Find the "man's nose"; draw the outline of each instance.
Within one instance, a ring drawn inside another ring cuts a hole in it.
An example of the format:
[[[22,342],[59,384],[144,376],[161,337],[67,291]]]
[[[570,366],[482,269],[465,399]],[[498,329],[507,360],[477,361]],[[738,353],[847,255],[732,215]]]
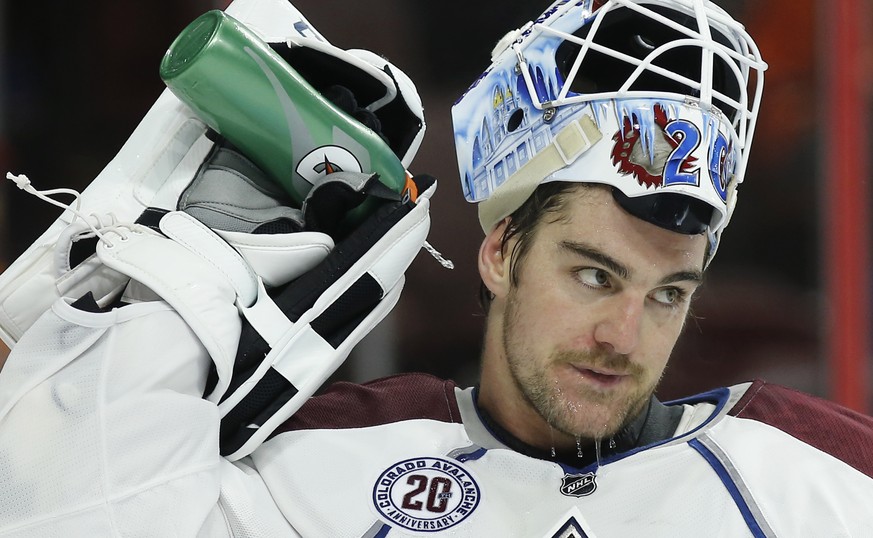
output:
[[[618,294],[610,298],[609,303],[602,313],[602,317],[595,327],[594,338],[599,344],[610,347],[615,352],[621,354],[628,354],[635,350],[639,343],[644,306],[644,300],[629,293],[627,294]]]

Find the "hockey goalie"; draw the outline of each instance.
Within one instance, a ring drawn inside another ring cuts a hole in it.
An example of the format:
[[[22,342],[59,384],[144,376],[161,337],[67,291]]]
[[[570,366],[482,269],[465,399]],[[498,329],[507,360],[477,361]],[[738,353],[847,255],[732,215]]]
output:
[[[724,232],[734,216],[757,121],[767,64],[743,25],[711,0],[554,0],[539,17],[506,34],[491,51],[490,64],[451,108],[458,168],[465,199],[477,204],[483,238],[476,258],[485,313],[479,377],[472,387],[416,372],[359,383],[335,383],[311,396],[398,298],[407,266],[422,247],[449,266],[426,242],[434,179],[407,173],[425,127],[415,88],[397,67],[375,54],[332,46],[285,0],[236,0],[226,12],[212,11],[195,20],[170,47],[159,70],[168,87],[116,158],[73,203],[63,204],[19,174],[9,176],[24,191],[65,207],[63,216],[0,277],[0,334],[14,350],[0,376],[0,536],[287,536],[362,538],[441,536],[541,538],[864,537],[873,530],[873,418],[765,380],[752,380],[663,403],[655,393]]]

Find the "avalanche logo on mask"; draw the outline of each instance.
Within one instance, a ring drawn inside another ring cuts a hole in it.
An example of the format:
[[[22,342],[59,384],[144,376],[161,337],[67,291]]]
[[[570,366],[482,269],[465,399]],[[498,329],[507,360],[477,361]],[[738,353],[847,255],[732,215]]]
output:
[[[697,147],[697,137],[689,137],[686,129],[682,129],[685,123],[668,121],[667,114],[663,106],[655,105],[653,111],[653,122],[646,122],[637,117],[623,116],[622,129],[613,136],[615,144],[612,151],[613,164],[618,165],[620,173],[632,174],[643,187],[660,187],[671,183],[673,176],[686,176],[691,177],[694,173],[696,159],[689,154]],[[676,169],[671,173],[671,167]]]
[[[373,501],[376,509],[386,522],[409,530],[427,532],[444,530],[458,524],[466,518],[478,507],[481,495],[477,482],[458,462],[434,457],[421,457],[401,461],[386,469],[378,478],[373,489]]]

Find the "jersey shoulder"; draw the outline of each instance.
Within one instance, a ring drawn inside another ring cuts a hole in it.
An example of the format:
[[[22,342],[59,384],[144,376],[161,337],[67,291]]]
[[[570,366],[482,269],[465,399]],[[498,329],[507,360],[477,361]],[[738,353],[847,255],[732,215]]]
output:
[[[867,475],[873,478],[873,418],[854,411],[827,400],[782,386],[758,380],[753,382],[729,412],[733,416],[762,422],[778,429],[813,447],[828,453]]]
[[[408,373],[390,376],[361,384],[346,382],[333,383],[320,394],[309,399],[293,416],[277,429],[274,435],[290,431],[312,429],[336,429],[361,428],[415,419],[428,419],[446,422],[460,423],[461,419],[454,391],[456,384],[452,381],[421,373]]]

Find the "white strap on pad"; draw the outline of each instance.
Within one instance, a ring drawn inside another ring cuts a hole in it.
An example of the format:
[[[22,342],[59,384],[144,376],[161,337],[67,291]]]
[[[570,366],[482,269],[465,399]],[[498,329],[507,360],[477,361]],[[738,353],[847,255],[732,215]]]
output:
[[[334,246],[334,242],[327,234],[309,231],[279,234],[256,234],[219,230],[212,230],[227,241],[238,251],[267,286],[274,287],[287,283],[318,265],[330,252]]]
[[[217,271],[225,276],[236,292],[239,304],[243,306],[251,306],[258,297],[258,281],[257,276],[236,250],[209,228],[190,215],[180,211],[172,211],[163,216],[159,222],[159,228],[168,237],[208,263]]]
[[[429,198],[434,189],[430,189],[420,195],[417,205],[380,238],[339,278],[320,295],[311,308],[305,311],[269,351],[255,372],[234,390],[230,391],[219,407],[223,420],[222,427],[223,455],[231,461],[247,456],[302,406],[305,402],[343,362],[356,344],[391,311],[398,299],[404,283],[404,273],[426,240],[430,225],[429,210]],[[376,306],[339,342],[330,335],[321,334],[318,327],[323,317],[331,315],[330,309],[343,302],[346,292],[353,293],[363,281],[375,282],[381,290],[381,298]],[[252,395],[257,399],[258,384],[268,373],[281,375],[291,386],[286,402],[272,402],[271,411],[251,423],[237,424],[234,409]],[[229,429],[231,441],[224,443]]]
[[[420,194],[418,203],[392,226],[319,296],[311,307],[292,323],[267,292],[262,280],[239,253],[219,235],[186,213],[170,212],[160,220],[159,227],[166,237],[143,226],[135,225],[119,227],[119,237],[97,246],[97,257],[109,268],[145,285],[173,307],[197,335],[214,361],[218,380],[207,399],[219,404],[220,415],[235,427],[232,412],[253,392],[257,398],[258,383],[269,372],[285,379],[294,390],[287,400],[271,402],[271,411],[245,430],[226,457],[235,460],[249,454],[298,409],[344,361],[352,349],[396,304],[403,285],[405,271],[425,242],[429,228],[429,199],[434,187]],[[321,321],[335,314],[363,283],[379,292],[378,303],[357,322],[347,335],[320,334]],[[242,327],[241,314],[270,347],[269,351],[249,378],[231,385]]]
[[[143,226],[131,225],[128,233],[108,244],[102,242],[97,245],[97,256],[103,264],[147,286],[175,309],[201,341],[213,360],[218,374],[219,382],[209,399],[214,402],[222,395],[230,379],[241,328],[241,320],[236,306],[237,292],[227,274],[232,272],[216,270],[215,260],[208,260],[175,241],[162,236]]]

